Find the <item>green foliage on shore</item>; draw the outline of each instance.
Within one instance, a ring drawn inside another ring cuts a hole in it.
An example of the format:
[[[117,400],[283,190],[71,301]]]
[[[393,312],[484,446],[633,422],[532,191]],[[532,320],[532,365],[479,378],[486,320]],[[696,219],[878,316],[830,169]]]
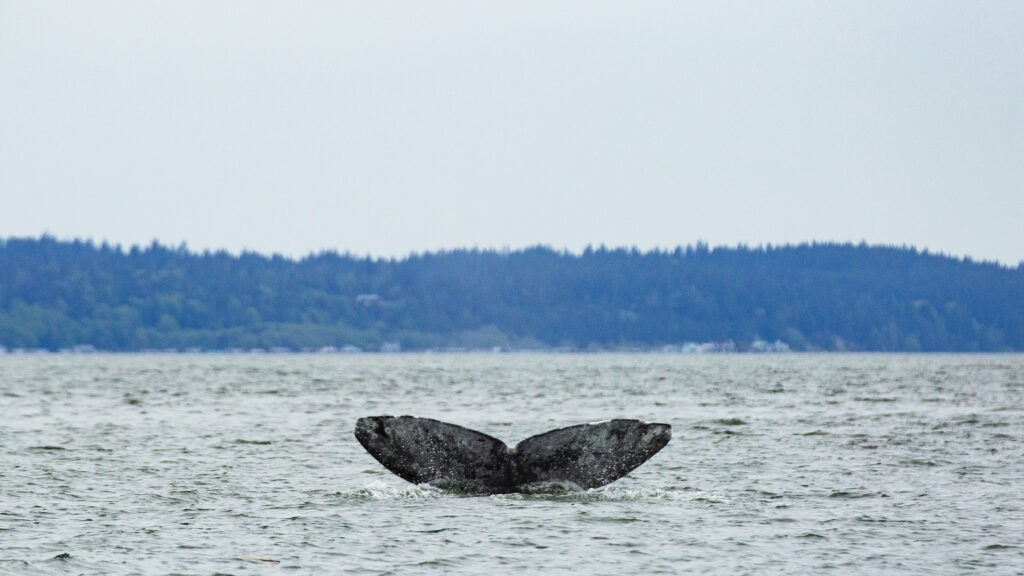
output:
[[[700,245],[667,251],[594,248],[577,255],[541,247],[512,251],[459,250],[415,255],[400,259],[376,259],[326,252],[295,260],[251,253],[191,252],[183,246],[120,247],[46,237],[0,240],[0,347],[59,350],[88,344],[102,350],[284,348],[295,350],[350,346],[373,351],[395,342],[405,349],[456,348],[600,349],[677,346],[687,342],[734,342],[742,350],[757,341],[781,341],[798,350],[946,351],[1024,351],[1024,265],[1015,268],[921,252],[911,248],[844,244],[804,244],[799,246],[715,248]]]

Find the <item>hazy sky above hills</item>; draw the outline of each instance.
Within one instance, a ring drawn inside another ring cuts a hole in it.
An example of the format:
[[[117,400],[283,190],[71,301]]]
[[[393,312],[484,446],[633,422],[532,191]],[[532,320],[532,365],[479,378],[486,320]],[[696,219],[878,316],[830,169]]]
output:
[[[900,244],[1016,265],[1024,256],[1024,1],[600,2],[26,2],[0,1],[0,237],[50,234],[123,244],[163,243],[300,255],[325,248],[387,256],[454,247],[521,247],[540,243],[576,251],[589,244],[649,248],[691,244],[782,243],[821,240]]]

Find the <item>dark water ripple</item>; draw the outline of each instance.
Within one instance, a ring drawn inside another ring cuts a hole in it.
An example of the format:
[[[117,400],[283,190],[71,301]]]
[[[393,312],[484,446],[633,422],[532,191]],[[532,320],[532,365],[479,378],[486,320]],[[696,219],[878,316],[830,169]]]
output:
[[[1019,574],[1024,556],[1024,356],[491,356],[153,356],[0,356],[0,574],[306,574],[527,573]],[[554,427],[612,417],[640,417],[674,424],[674,439],[664,451],[625,479],[593,492],[463,497],[403,483],[366,455],[350,434],[357,416],[405,412],[455,421],[512,442]]]

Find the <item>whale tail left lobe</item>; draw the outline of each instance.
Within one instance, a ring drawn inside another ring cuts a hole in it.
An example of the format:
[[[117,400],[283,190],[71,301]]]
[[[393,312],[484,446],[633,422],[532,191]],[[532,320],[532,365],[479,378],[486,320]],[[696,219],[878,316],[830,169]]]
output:
[[[407,481],[418,484],[428,483],[441,488],[453,488],[473,492],[508,492],[515,481],[515,465],[504,442],[482,433],[456,425],[431,419],[408,416],[361,417],[356,423],[355,436],[367,451],[389,470]]]

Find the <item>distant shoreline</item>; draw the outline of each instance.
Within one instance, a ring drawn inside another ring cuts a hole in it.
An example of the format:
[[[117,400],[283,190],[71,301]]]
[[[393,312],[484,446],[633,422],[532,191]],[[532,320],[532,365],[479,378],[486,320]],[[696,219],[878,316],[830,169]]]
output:
[[[401,260],[376,260],[329,252],[297,260],[251,254],[201,253],[158,245],[131,249],[44,238],[0,240],[0,347],[7,350],[90,351],[370,352],[508,350],[567,352],[763,353],[810,352],[979,352],[1024,351],[1024,264],[1014,268],[898,247],[822,243],[760,247],[712,248],[704,244],[655,251],[602,247],[573,254],[541,246],[517,251],[461,250],[413,255]]]

